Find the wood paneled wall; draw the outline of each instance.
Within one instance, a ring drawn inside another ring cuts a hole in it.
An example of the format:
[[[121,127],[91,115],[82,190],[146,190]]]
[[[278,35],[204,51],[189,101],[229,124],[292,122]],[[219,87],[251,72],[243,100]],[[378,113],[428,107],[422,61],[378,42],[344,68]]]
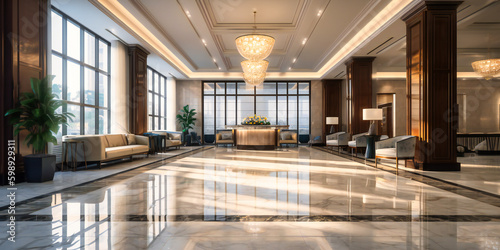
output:
[[[460,165],[457,161],[456,150],[456,137],[458,117],[457,102],[456,98],[457,94],[457,28],[456,9],[461,2],[443,1],[425,1],[402,17],[407,27],[407,133],[418,137],[415,159],[415,168],[426,170],[453,171],[460,170]]]
[[[342,86],[341,86],[343,79],[333,79],[331,80],[322,80],[323,90],[323,106],[324,104],[323,110],[324,110],[322,120],[323,127],[322,134],[325,135],[329,134],[330,129],[330,125],[326,125],[326,117],[339,117],[339,125],[334,125],[335,131],[337,132],[341,131],[342,127]],[[325,136],[323,136],[322,139],[325,140]]]
[[[13,131],[12,127],[4,116],[5,112],[14,106],[18,99],[20,93],[31,91],[30,77],[42,78],[46,76],[47,72],[47,57],[48,45],[49,3],[47,0],[10,0],[8,1],[1,1],[1,10],[0,14],[1,24],[1,35],[2,37],[0,54],[1,62],[1,87],[2,98],[0,110],[1,114],[0,123],[1,128],[0,141],[0,162],[0,181],[3,186],[6,182],[7,166],[7,144],[7,140],[16,139],[16,152],[25,155],[31,153],[31,150],[24,145],[24,139],[27,133],[22,133],[16,138],[13,137]]]
[[[147,50],[138,45],[129,45],[130,71],[130,96],[129,100],[131,121],[130,121],[131,133],[138,134],[142,134],[148,131],[148,100],[147,65],[147,57],[149,53]]]
[[[370,125],[370,121],[363,121],[363,109],[372,108],[372,63],[375,57],[353,57],[346,63],[347,75],[347,86],[348,98],[347,102],[348,116],[348,132],[353,135],[355,134],[367,132]]]

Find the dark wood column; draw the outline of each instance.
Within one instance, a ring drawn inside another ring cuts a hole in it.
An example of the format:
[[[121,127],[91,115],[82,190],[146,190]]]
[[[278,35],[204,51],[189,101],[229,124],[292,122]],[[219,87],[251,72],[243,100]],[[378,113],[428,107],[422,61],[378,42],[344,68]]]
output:
[[[331,80],[323,80],[322,84],[323,86],[323,103],[324,107],[323,120],[323,135],[329,134],[330,129],[330,125],[326,125],[326,117],[339,117],[339,125],[334,125],[335,131],[340,133],[342,124],[342,96],[341,89],[342,79],[333,79]],[[322,139],[325,140],[324,136]]]
[[[460,171],[460,165],[457,161],[456,150],[456,135],[458,122],[457,95],[457,30],[456,9],[462,2],[452,1],[425,1],[402,17],[407,27],[407,133],[418,137],[415,159],[415,168],[426,170],[451,171]]]
[[[20,93],[31,91],[30,77],[43,78],[47,73],[48,27],[50,14],[48,14],[49,4],[47,0],[11,0],[0,2],[0,32],[2,37],[1,41],[0,58],[0,67],[1,72],[0,81],[0,92],[2,96],[0,103],[0,163],[0,184],[6,184],[7,164],[7,141],[12,139],[16,140],[16,152],[25,155],[31,153],[31,150],[23,143],[27,133],[22,133],[17,137],[13,137],[13,129],[4,115],[6,111],[14,107]],[[22,181],[22,165],[16,168],[16,182]],[[21,158],[18,154],[16,160]]]
[[[347,118],[348,132],[353,135],[355,134],[367,132],[370,125],[370,121],[363,121],[363,109],[368,108],[372,108],[372,63],[375,57],[353,57],[346,63],[347,73]]]
[[[140,134],[147,132],[148,128],[148,102],[147,98],[148,94],[148,86],[146,74],[147,74],[147,56],[150,53],[139,45],[133,45],[129,46],[130,70],[130,114],[131,118],[130,123],[130,127],[131,133]]]

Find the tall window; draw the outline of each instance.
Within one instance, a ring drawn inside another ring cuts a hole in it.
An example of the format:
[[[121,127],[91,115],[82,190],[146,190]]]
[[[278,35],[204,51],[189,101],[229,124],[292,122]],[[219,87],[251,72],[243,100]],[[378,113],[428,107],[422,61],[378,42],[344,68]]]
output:
[[[55,76],[52,87],[53,93],[66,102],[61,111],[73,113],[75,116],[68,126],[63,126],[59,135],[102,134],[109,133],[110,129],[110,62],[110,43],[52,6],[51,19],[51,45],[52,49],[51,64],[51,74]]]
[[[239,125],[244,118],[255,114],[267,117],[271,124],[276,125],[289,125],[291,129],[298,130],[299,136],[299,141],[305,143],[309,140],[310,128],[310,82],[266,82],[258,87],[253,87],[248,85],[244,82],[203,82],[203,118],[204,140],[209,143],[213,142],[216,131],[220,129],[224,129],[226,125]]]
[[[166,130],[166,104],[166,77],[155,70],[149,67],[148,68],[147,74],[148,76],[148,102],[149,130]]]

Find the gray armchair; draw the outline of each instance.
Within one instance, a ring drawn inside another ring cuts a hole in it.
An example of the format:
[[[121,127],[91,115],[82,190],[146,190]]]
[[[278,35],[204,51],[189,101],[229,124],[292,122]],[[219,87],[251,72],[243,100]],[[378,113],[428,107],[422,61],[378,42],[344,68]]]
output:
[[[345,132],[339,132],[329,135],[326,136],[326,143],[327,147],[337,147],[338,151],[339,155],[340,153],[340,149],[346,147],[348,147],[348,145],[350,134],[349,134]]]
[[[366,132],[367,133],[363,133],[357,134],[352,136],[352,141],[350,141],[348,142],[348,146],[351,150],[351,154],[352,154],[352,150],[355,150],[355,154],[357,155],[359,147],[360,148],[366,148],[367,146],[367,137],[368,133]]]
[[[410,159],[414,162],[415,151],[416,143],[416,136],[396,136],[398,137],[391,138],[377,142],[376,141],[375,148],[375,162],[377,168],[378,160],[379,158],[392,159],[396,159],[396,172],[398,169],[398,159]],[[406,160],[405,163],[406,166]]]

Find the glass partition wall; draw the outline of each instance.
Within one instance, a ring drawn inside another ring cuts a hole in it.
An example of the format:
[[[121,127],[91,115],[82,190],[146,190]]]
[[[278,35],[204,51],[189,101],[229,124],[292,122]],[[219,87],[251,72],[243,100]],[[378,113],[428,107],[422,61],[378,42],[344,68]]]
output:
[[[224,129],[226,125],[235,125],[240,124],[243,119],[254,114],[267,117],[272,125],[289,125],[291,130],[298,130],[300,143],[307,143],[309,140],[310,128],[310,82],[266,82],[260,86],[256,87],[251,86],[243,82],[214,82],[206,81],[201,83],[203,84],[203,131],[205,143],[213,143],[215,139],[216,130]]]

